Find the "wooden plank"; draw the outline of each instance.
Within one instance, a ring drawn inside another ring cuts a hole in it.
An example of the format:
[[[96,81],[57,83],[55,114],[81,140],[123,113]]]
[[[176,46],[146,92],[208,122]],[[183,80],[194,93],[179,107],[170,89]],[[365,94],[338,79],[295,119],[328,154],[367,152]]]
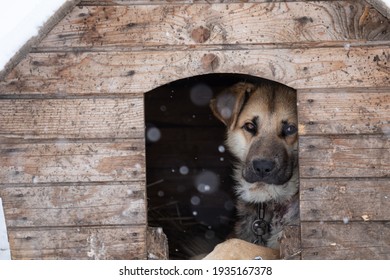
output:
[[[390,18],[390,9],[389,4],[381,0],[365,0],[374,7],[383,15],[388,18]]]
[[[286,226],[285,228],[284,226],[283,234],[280,241],[280,258],[282,259],[293,260],[300,260],[301,258],[301,239],[300,226]]]
[[[40,94],[62,92],[67,94],[90,93],[143,93],[169,82],[187,77],[210,73],[242,73],[277,81],[297,89],[306,88],[328,88],[331,82],[331,87],[376,87],[380,85],[385,88],[390,86],[389,70],[388,61],[390,57],[390,46],[385,47],[359,48],[315,48],[294,50],[290,49],[263,49],[215,51],[211,52],[201,51],[155,51],[108,53],[40,53],[30,54],[10,73],[5,81],[0,82],[0,90],[3,94],[24,93],[35,93]]]
[[[360,178],[369,177],[390,177],[390,139],[387,135],[381,136],[358,135],[356,136],[306,136],[300,137],[299,144],[299,150],[300,158],[299,165],[300,175],[303,178],[318,177],[337,177],[341,178],[350,177]]]
[[[22,144],[0,144],[0,154],[2,159],[0,162],[0,176],[2,184],[19,183],[42,183],[65,182],[96,182],[119,181],[142,181],[145,177],[145,150],[143,139],[135,140],[113,141],[109,143],[103,142],[69,142],[66,140],[59,140],[55,142]]]
[[[354,221],[362,221],[366,220],[375,221],[381,221],[390,220],[390,179],[361,179],[357,180],[351,179],[300,179],[300,213],[302,221],[337,221],[347,223]]]
[[[319,91],[307,92],[298,92],[299,131],[300,135],[333,134],[390,134],[390,121],[389,117],[390,103],[390,90],[381,91],[375,90],[370,92],[364,91],[361,92],[336,90],[331,92],[323,92]]]
[[[88,138],[144,138],[144,127],[143,96],[137,98],[128,98],[94,99],[96,98],[85,99],[0,99],[0,138],[44,139],[63,138],[83,139]]]
[[[356,222],[347,224],[339,223],[330,223],[304,222],[301,227],[302,237],[302,259],[359,259],[363,260],[374,259],[390,259],[390,222]]]
[[[169,253],[167,236],[164,233],[162,228],[148,227],[147,232],[147,238],[146,242],[147,246],[148,258],[150,260],[168,260],[169,258]]]
[[[219,44],[279,44],[295,42],[314,42],[374,40],[384,41],[390,39],[390,23],[374,9],[369,9],[369,14],[363,24],[359,20],[365,10],[365,5],[361,3],[352,3],[348,1],[317,1],[313,2],[296,2],[276,4],[264,3],[196,4],[163,5],[96,6],[86,6],[75,9],[57,25],[39,45],[37,50],[60,50],[76,48],[89,48],[106,49],[112,47],[145,47],[167,45]]]
[[[146,213],[145,182],[133,182],[135,183],[122,184],[118,183],[104,184],[45,185],[29,186],[20,186],[10,185],[0,186],[0,195],[4,202],[4,209],[8,227],[24,227],[57,226],[110,225],[119,225],[142,224],[146,224]]]
[[[41,228],[9,228],[9,234],[12,258],[17,260],[20,259],[69,259],[78,260],[91,259],[95,260],[100,259],[114,259],[118,260],[123,259],[146,259],[146,226],[128,227],[76,227],[54,228],[47,227]]]
[[[205,4],[238,3],[246,2],[251,3],[264,3],[271,2],[270,0],[174,0],[176,1],[168,0],[82,0],[79,4],[79,6],[92,5],[94,6],[99,5],[123,5],[146,4],[152,5],[159,4],[167,4],[165,5],[174,4]],[[306,0],[272,0],[272,2],[296,2],[304,1]],[[327,1],[339,1],[337,0],[324,0]]]

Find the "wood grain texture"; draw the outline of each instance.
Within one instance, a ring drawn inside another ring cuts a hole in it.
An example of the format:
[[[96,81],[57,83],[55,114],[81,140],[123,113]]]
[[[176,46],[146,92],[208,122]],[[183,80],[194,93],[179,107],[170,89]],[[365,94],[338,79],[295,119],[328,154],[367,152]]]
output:
[[[23,93],[35,93],[39,94],[60,92],[68,94],[89,93],[143,93],[172,81],[192,76],[210,73],[241,73],[261,77],[280,82],[297,89],[304,88],[327,88],[332,80],[332,87],[378,87],[389,87],[390,83],[388,62],[390,58],[390,47],[353,48],[289,49],[264,49],[215,51],[211,52],[199,51],[184,52],[178,51],[168,51],[162,52],[154,51],[110,53],[37,53],[28,55],[10,74],[5,81],[0,82],[0,92],[4,94]],[[213,62],[214,68],[207,67],[203,58],[212,53],[217,59]]]
[[[127,225],[146,224],[146,201],[144,187],[144,182],[124,184],[117,183],[107,184],[94,184],[54,185],[50,184],[46,185],[24,186],[18,186],[10,185],[0,186],[0,197],[2,197],[4,210],[8,227],[71,226],[98,225]]]
[[[20,259],[48,259],[61,260],[65,259],[78,260],[84,260],[113,259],[117,260],[136,259],[146,259],[146,251],[145,247],[146,239],[146,226],[128,226],[126,227],[76,227],[54,228],[47,227],[41,228],[9,228],[8,232],[12,258],[17,260]]]
[[[357,222],[348,224],[338,223],[303,222],[301,227],[302,241],[302,259],[335,259],[339,260],[346,259],[360,259],[364,260],[375,259],[390,259],[390,222]]]
[[[390,90],[386,91],[381,91],[375,90],[370,92],[368,90],[360,92],[356,91],[345,91],[336,89],[331,92],[321,92],[317,91],[309,92],[298,92],[299,133],[300,135],[337,134],[381,134],[390,135],[390,120],[389,116],[390,108]]]
[[[144,124],[143,97],[138,98],[125,98],[97,99],[93,98],[87,99],[0,99],[0,138],[41,139],[71,138],[74,139],[97,138],[144,138]]]
[[[366,220],[373,221],[381,221],[390,220],[390,179],[374,179],[316,179],[301,179],[300,184],[300,213],[302,221],[337,221],[347,223],[354,221],[362,221]]]
[[[300,226],[286,226],[283,230],[283,234],[280,241],[280,257],[281,259],[290,260],[300,260],[301,258],[301,250],[302,252],[301,243],[301,239]]]
[[[169,258],[169,253],[167,236],[164,233],[162,228],[148,227],[147,232],[147,238],[146,242],[147,246],[148,260],[168,260]]]
[[[299,144],[299,167],[301,178],[319,177],[323,178],[328,177],[337,177],[341,178],[350,177],[390,177],[390,139],[387,135],[382,136],[358,135],[356,136],[306,136],[300,137]]]
[[[22,144],[0,144],[0,154],[2,159],[0,162],[0,177],[3,184],[18,183],[41,183],[64,182],[96,182],[119,181],[140,181],[145,179],[145,153],[144,140],[137,140],[115,141],[109,143],[101,142],[70,142],[67,140],[58,140],[57,142]]]
[[[218,44],[280,44],[301,42],[354,41],[365,40],[369,41],[390,39],[390,23],[374,9],[370,9],[369,14],[361,25],[359,20],[365,10],[364,4],[347,1],[317,1],[315,2],[261,3],[200,4],[194,5],[179,4],[175,5],[155,5],[103,6],[88,6],[75,9],[55,27],[39,45],[37,50],[62,50],[76,48],[94,48],[107,50],[111,47],[144,47],[171,45]],[[198,30],[206,36],[199,34]]]
[[[252,3],[257,3],[280,2],[296,2],[307,1],[305,0],[82,0],[79,4],[79,6],[90,5],[97,6],[95,5],[100,5],[104,6],[109,5],[109,6],[114,5],[114,6],[121,5],[125,5],[125,6],[137,4],[147,4],[151,5],[158,4],[156,5],[163,4],[167,4],[165,5],[172,4],[217,4],[226,3],[224,4],[233,3],[241,3],[245,2]],[[338,1],[336,0],[324,0],[327,1]]]

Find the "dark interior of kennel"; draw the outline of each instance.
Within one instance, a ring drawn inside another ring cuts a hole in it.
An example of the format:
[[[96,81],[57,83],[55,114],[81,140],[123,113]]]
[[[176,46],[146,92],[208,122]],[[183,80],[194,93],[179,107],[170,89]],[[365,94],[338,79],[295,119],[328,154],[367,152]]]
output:
[[[145,95],[146,147],[148,211],[148,219],[149,225],[162,227],[168,238],[170,259],[185,259],[208,251],[217,243],[224,239],[231,233],[234,220],[234,198],[232,174],[232,165],[234,160],[225,147],[225,126],[213,116],[208,104],[210,99],[223,89],[241,81],[260,82],[260,78],[243,75],[223,74],[213,74],[184,79],[173,82],[155,89]]]

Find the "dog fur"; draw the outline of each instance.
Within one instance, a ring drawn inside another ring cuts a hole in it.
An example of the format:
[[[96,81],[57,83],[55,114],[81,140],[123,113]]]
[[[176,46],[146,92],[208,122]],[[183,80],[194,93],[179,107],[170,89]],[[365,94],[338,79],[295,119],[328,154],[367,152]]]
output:
[[[259,204],[264,205],[264,218],[269,224],[269,231],[261,237],[265,240],[260,245],[279,250],[279,242],[285,226],[299,224],[298,181],[298,159],[297,155],[298,131],[296,97],[296,91],[286,86],[272,82],[264,81],[257,84],[247,83],[238,83],[219,94],[215,99],[211,100],[210,106],[214,115],[227,126],[227,137],[226,144],[231,153],[236,157],[237,161],[235,165],[234,178],[236,182],[235,190],[237,195],[237,207],[238,220],[235,227],[235,237],[252,243],[258,241],[252,230],[252,224],[258,217]]]

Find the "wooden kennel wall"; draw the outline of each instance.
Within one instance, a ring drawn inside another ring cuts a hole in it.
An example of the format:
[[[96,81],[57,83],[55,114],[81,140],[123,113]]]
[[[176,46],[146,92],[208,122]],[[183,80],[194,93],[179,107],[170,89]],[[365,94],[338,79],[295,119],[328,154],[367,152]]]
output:
[[[0,84],[0,165],[0,194],[5,212],[12,257],[16,259],[146,259],[148,252],[145,184],[144,93],[164,84],[187,77],[210,73],[241,73],[278,81],[298,90],[301,211],[301,259],[390,259],[390,122],[390,27],[388,10],[376,5],[378,1],[337,1],[195,0],[170,1],[159,0],[75,0],[64,16],[45,28],[47,32],[28,44],[3,72]]]

